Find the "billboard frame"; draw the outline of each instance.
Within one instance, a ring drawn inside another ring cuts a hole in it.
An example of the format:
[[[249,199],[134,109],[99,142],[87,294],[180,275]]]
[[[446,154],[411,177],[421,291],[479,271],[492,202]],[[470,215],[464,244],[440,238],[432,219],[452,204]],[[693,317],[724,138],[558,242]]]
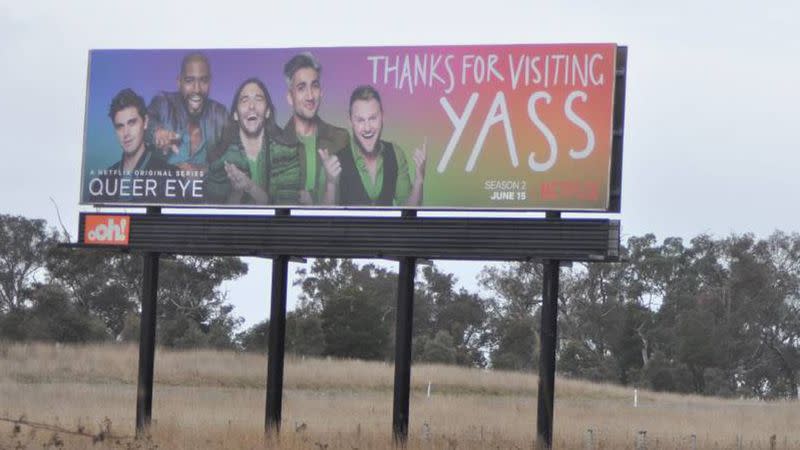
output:
[[[526,212],[560,212],[601,214],[608,213],[617,213],[621,212],[622,174],[622,162],[624,131],[624,119],[627,64],[627,46],[614,44],[616,50],[612,105],[611,144],[609,162],[609,173],[606,209],[568,208],[561,206],[551,208],[539,207],[504,207],[448,206],[355,206],[332,205],[322,207],[319,205],[286,205],[270,204],[260,205],[200,203],[195,204],[187,203],[131,202],[84,201],[84,181],[87,154],[86,149],[89,132],[89,89],[91,82],[89,75],[92,62],[92,51],[90,51],[87,64],[86,95],[84,114],[83,143],[84,148],[81,159],[81,185],[78,191],[80,205],[96,207],[126,208],[131,207],[141,208],[152,207],[180,209],[195,209],[199,208],[229,210],[241,209],[257,211],[261,210],[286,209],[299,210],[356,211],[362,210],[379,211],[411,210],[431,212],[449,212],[460,211],[521,213]],[[447,45],[453,48],[470,47],[465,45]],[[314,47],[319,49],[336,48],[340,47]],[[303,50],[307,48],[298,47],[290,49]],[[522,45],[526,44],[509,44],[509,46]],[[224,49],[206,49],[210,50],[226,50]],[[394,48],[392,45],[384,48]]]

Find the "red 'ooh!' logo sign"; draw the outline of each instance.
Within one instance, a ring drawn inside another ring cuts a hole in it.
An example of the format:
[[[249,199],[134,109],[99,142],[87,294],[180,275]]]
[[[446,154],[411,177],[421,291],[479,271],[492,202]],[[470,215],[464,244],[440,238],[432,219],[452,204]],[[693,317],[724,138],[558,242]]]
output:
[[[85,244],[110,245],[128,245],[129,241],[130,216],[108,215],[92,215],[86,217],[84,237]]]

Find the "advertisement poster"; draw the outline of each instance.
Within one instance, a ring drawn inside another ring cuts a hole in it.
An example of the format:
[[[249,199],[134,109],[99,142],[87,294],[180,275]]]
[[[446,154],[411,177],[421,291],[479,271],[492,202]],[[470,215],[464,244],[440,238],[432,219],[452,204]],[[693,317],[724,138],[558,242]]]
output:
[[[606,211],[609,206],[616,45],[610,44],[527,45],[174,50],[93,50],[90,54],[80,203],[92,205],[142,205],[222,207],[377,208]]]

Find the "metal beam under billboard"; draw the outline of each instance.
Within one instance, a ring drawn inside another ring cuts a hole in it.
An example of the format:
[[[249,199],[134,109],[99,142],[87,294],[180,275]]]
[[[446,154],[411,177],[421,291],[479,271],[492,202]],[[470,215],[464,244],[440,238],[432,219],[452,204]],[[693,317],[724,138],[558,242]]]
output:
[[[619,211],[625,48],[610,44],[509,45],[183,50],[95,50],[90,53],[84,147],[80,196],[82,204],[99,205],[330,208],[377,208],[581,211]]]
[[[180,254],[243,256],[265,256],[284,255],[304,257],[394,258],[411,256],[432,259],[504,260],[559,259],[573,261],[615,261],[619,259],[620,237],[620,221],[604,219],[467,219],[426,217],[382,218],[216,215],[152,215],[142,214],[116,215],[81,213],[78,247],[108,248],[134,252],[156,252]]]

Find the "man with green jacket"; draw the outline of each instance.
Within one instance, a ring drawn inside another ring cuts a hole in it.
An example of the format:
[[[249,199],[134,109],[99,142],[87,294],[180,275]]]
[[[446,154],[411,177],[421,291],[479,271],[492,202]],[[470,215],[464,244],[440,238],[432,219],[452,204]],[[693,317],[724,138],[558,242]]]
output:
[[[282,140],[297,147],[299,161],[301,168],[301,181],[300,204],[307,205],[333,204],[335,192],[335,183],[341,170],[335,155],[342,149],[346,147],[349,139],[347,131],[327,123],[320,118],[318,113],[322,97],[322,89],[320,81],[322,67],[315,57],[309,53],[301,53],[290,59],[284,66],[284,74],[288,88],[287,99],[293,113],[283,131]]]
[[[283,142],[274,119],[274,108],[267,88],[259,79],[251,78],[242,83],[235,94],[231,109],[231,116],[220,145],[209,154],[210,165],[207,175],[207,202],[213,204],[250,205],[265,205],[269,204],[298,205],[301,188],[301,171],[296,147]]]

